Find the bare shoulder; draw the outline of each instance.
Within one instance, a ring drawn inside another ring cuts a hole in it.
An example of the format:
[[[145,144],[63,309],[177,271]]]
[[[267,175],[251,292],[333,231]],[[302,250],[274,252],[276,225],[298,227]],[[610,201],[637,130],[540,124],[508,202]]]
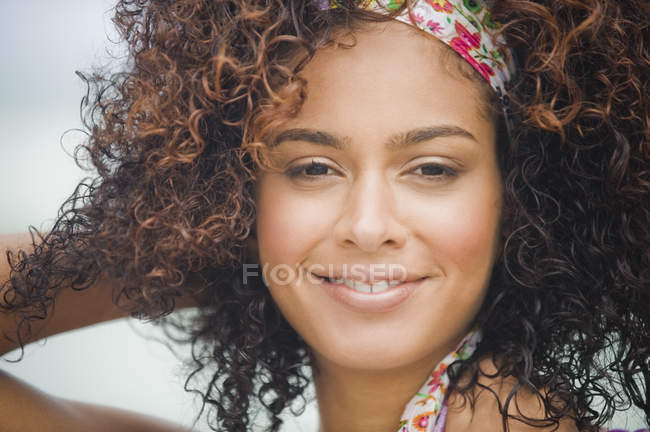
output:
[[[83,432],[187,432],[188,428],[169,423],[164,420],[121,409],[64,399],[52,396],[5,372],[0,370],[0,417],[2,421],[0,429],[4,432],[28,432],[33,431],[46,432],[50,431]]]
[[[479,382],[490,389],[480,388],[476,389],[476,403],[473,411],[468,398],[465,404],[461,396],[455,395],[450,396],[446,432],[500,432],[504,430],[498,404],[505,405],[507,397],[516,384],[516,380],[511,377],[505,378],[492,378],[480,377]],[[536,418],[540,419],[544,417],[544,409],[540,399],[530,391],[525,389],[520,389],[510,401],[508,413],[516,418]],[[541,421],[536,427],[514,419],[508,419],[509,432],[549,432],[554,430],[553,425],[547,426]],[[571,418],[566,418],[561,421],[557,432],[579,432],[575,423]],[[497,370],[491,360],[485,360],[481,362],[481,369],[489,373],[493,373]]]

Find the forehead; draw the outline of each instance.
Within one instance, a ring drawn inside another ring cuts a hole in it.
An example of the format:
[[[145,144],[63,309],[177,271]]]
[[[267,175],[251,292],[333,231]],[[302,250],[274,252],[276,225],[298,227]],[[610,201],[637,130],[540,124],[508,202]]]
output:
[[[460,73],[451,72],[463,60],[438,40],[403,23],[394,21],[369,24],[353,34],[338,35],[337,40],[342,44],[355,44],[349,48],[334,45],[320,50],[299,74],[307,80],[307,98],[297,117],[288,122],[293,125],[338,127],[337,131],[350,135],[351,130],[344,131],[340,129],[379,128],[395,128],[396,124],[402,123],[401,130],[433,123],[450,124],[462,124],[471,128],[489,127],[490,122],[481,110],[482,96],[480,84]]]

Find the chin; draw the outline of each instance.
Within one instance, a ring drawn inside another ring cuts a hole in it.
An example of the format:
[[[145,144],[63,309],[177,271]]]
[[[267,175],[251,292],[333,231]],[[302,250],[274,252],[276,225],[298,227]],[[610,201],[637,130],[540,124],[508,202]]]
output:
[[[344,337],[332,339],[328,336],[326,340],[321,340],[320,346],[311,345],[320,360],[335,364],[340,367],[362,370],[374,371],[387,370],[406,366],[426,356],[425,346],[418,344],[415,338],[405,338],[403,334],[399,339],[392,334],[383,334],[379,332],[350,332]]]

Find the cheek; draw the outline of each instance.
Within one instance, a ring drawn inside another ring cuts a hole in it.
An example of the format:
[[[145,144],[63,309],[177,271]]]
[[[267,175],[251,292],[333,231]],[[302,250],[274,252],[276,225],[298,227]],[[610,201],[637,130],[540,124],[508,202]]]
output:
[[[268,179],[260,184],[256,205],[257,217],[257,232],[259,252],[262,263],[268,262],[272,264],[283,263],[292,264],[301,258],[301,254],[310,243],[318,237],[318,233],[323,230],[322,226],[326,223],[322,207],[311,201],[291,193],[281,181]]]
[[[492,190],[479,189],[476,193],[451,194],[448,198],[438,202],[426,212],[430,217],[423,221],[420,226],[427,227],[427,231],[422,233],[434,254],[441,264],[446,264],[447,272],[453,268],[457,269],[464,278],[483,275],[491,264],[493,256],[497,230],[500,214],[500,202],[499,195]]]
[[[489,256],[492,248],[499,214],[497,202],[484,200],[465,200],[451,204],[448,211],[443,213],[447,229],[442,232],[442,243],[452,256],[457,257],[460,262]]]

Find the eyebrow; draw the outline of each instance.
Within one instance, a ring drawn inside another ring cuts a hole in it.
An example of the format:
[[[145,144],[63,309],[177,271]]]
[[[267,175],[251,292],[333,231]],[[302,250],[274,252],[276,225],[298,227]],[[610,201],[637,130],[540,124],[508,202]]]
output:
[[[397,133],[390,136],[385,144],[388,149],[393,151],[397,151],[416,144],[437,138],[457,136],[468,138],[478,143],[475,137],[467,130],[455,125],[436,125],[414,129],[404,133]],[[271,148],[275,147],[285,141],[303,141],[334,148],[340,150],[348,149],[351,141],[349,137],[339,137],[335,135],[324,131],[305,128],[293,128],[281,132],[271,137],[270,144]]]

